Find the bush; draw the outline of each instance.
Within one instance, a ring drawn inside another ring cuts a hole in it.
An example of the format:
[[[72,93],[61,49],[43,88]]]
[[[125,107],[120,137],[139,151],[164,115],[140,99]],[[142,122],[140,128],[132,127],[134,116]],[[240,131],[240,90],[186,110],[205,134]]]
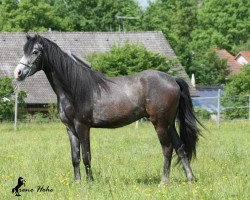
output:
[[[14,118],[14,98],[11,96],[12,92],[14,89],[11,78],[7,77],[4,77],[0,78],[0,122],[5,121],[12,121]],[[25,114],[24,107],[25,109],[25,104],[24,99],[27,97],[26,92],[22,91],[19,91],[18,96],[18,101],[19,111],[18,118],[21,119]]]
[[[229,76],[229,80],[228,84],[225,85],[225,90],[224,94],[222,98],[222,105],[225,107],[234,107],[231,109],[226,109],[224,114],[226,119],[244,118],[247,119],[249,113],[249,109],[245,108],[235,108],[241,106],[249,106],[249,99],[248,95],[250,94],[250,64],[243,66],[242,70],[238,73],[233,74]]]
[[[57,106],[57,103],[50,103],[48,106],[48,115],[49,119],[53,121],[57,121],[59,118],[59,114]]]
[[[205,109],[196,107],[194,109],[196,117],[200,119],[210,119],[211,117],[211,113]]]
[[[103,73],[109,76],[128,75],[133,73],[142,71],[148,69],[153,69],[165,72],[169,72],[170,68],[172,68],[177,62],[174,60],[169,59],[166,55],[160,54],[155,53],[147,50],[146,48],[141,45],[137,44],[131,44],[127,42],[123,44],[117,45],[113,45],[109,52],[103,52],[99,53],[95,52],[89,55],[88,55],[87,59],[91,64],[94,69]]]
[[[28,114],[25,115],[25,117],[24,122],[31,123],[46,123],[50,122],[50,120],[47,115],[39,112],[38,112],[34,114],[33,115],[28,113]]]

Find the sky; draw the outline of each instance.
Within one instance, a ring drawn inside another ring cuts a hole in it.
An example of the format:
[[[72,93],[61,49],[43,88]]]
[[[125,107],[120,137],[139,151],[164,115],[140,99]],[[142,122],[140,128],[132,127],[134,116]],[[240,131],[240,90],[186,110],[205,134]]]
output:
[[[142,8],[146,8],[148,4],[148,0],[137,0],[140,4],[142,7]]]

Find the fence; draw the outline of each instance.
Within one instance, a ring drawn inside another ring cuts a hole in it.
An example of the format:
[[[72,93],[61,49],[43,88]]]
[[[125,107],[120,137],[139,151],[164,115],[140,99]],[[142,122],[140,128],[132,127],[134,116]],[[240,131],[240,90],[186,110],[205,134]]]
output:
[[[218,128],[219,128],[222,120],[224,121],[229,120],[249,120],[250,122],[250,95],[245,95],[227,98],[227,99],[223,98],[223,94],[221,90],[219,88],[217,95],[218,96],[202,97],[193,97],[192,100],[193,103],[195,108],[201,108],[211,113],[212,117],[212,119],[216,120]],[[236,113],[234,117],[232,113]],[[230,102],[235,102],[231,104],[230,106]]]
[[[249,120],[250,122],[250,95],[239,96],[235,97],[231,97],[226,100],[230,101],[234,101],[239,100],[240,103],[243,102],[243,104],[239,104],[239,103],[235,105],[229,106],[222,103],[223,94],[220,89],[219,89],[216,96],[202,97],[193,97],[192,100],[193,103],[195,108],[199,108],[203,109],[207,111],[211,114],[213,120],[216,120],[218,128],[219,128],[222,120],[236,120],[234,119],[241,120]],[[14,126],[15,131],[17,127],[17,117],[18,105],[17,98],[18,88],[15,95],[15,111]],[[244,111],[244,113],[242,112],[238,112],[241,117],[241,118],[233,116],[231,119],[226,117],[226,115],[230,114],[230,112],[234,112],[236,110]],[[138,127],[138,121],[135,126]],[[244,101],[241,100],[244,99]]]

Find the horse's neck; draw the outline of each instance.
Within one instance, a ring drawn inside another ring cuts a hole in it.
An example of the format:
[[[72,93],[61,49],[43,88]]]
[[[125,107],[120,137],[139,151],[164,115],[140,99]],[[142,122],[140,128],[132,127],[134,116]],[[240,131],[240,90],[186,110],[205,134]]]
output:
[[[62,94],[63,92],[64,96],[68,96],[68,94],[65,94],[65,92],[62,87],[59,79],[56,75],[56,73],[50,70],[44,70],[44,71],[49,82],[54,92],[56,93],[57,97],[60,97]]]

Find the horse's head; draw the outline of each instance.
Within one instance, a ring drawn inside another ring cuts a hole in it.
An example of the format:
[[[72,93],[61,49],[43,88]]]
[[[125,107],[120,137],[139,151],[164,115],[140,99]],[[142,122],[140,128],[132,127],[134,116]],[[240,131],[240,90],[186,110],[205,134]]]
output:
[[[23,48],[24,54],[19,63],[15,69],[14,74],[15,79],[20,81],[24,80],[27,76],[31,76],[32,75],[38,71],[42,69],[43,65],[42,61],[43,59],[43,46],[41,43],[41,36],[37,35],[36,35],[33,37],[27,35],[27,41]]]

